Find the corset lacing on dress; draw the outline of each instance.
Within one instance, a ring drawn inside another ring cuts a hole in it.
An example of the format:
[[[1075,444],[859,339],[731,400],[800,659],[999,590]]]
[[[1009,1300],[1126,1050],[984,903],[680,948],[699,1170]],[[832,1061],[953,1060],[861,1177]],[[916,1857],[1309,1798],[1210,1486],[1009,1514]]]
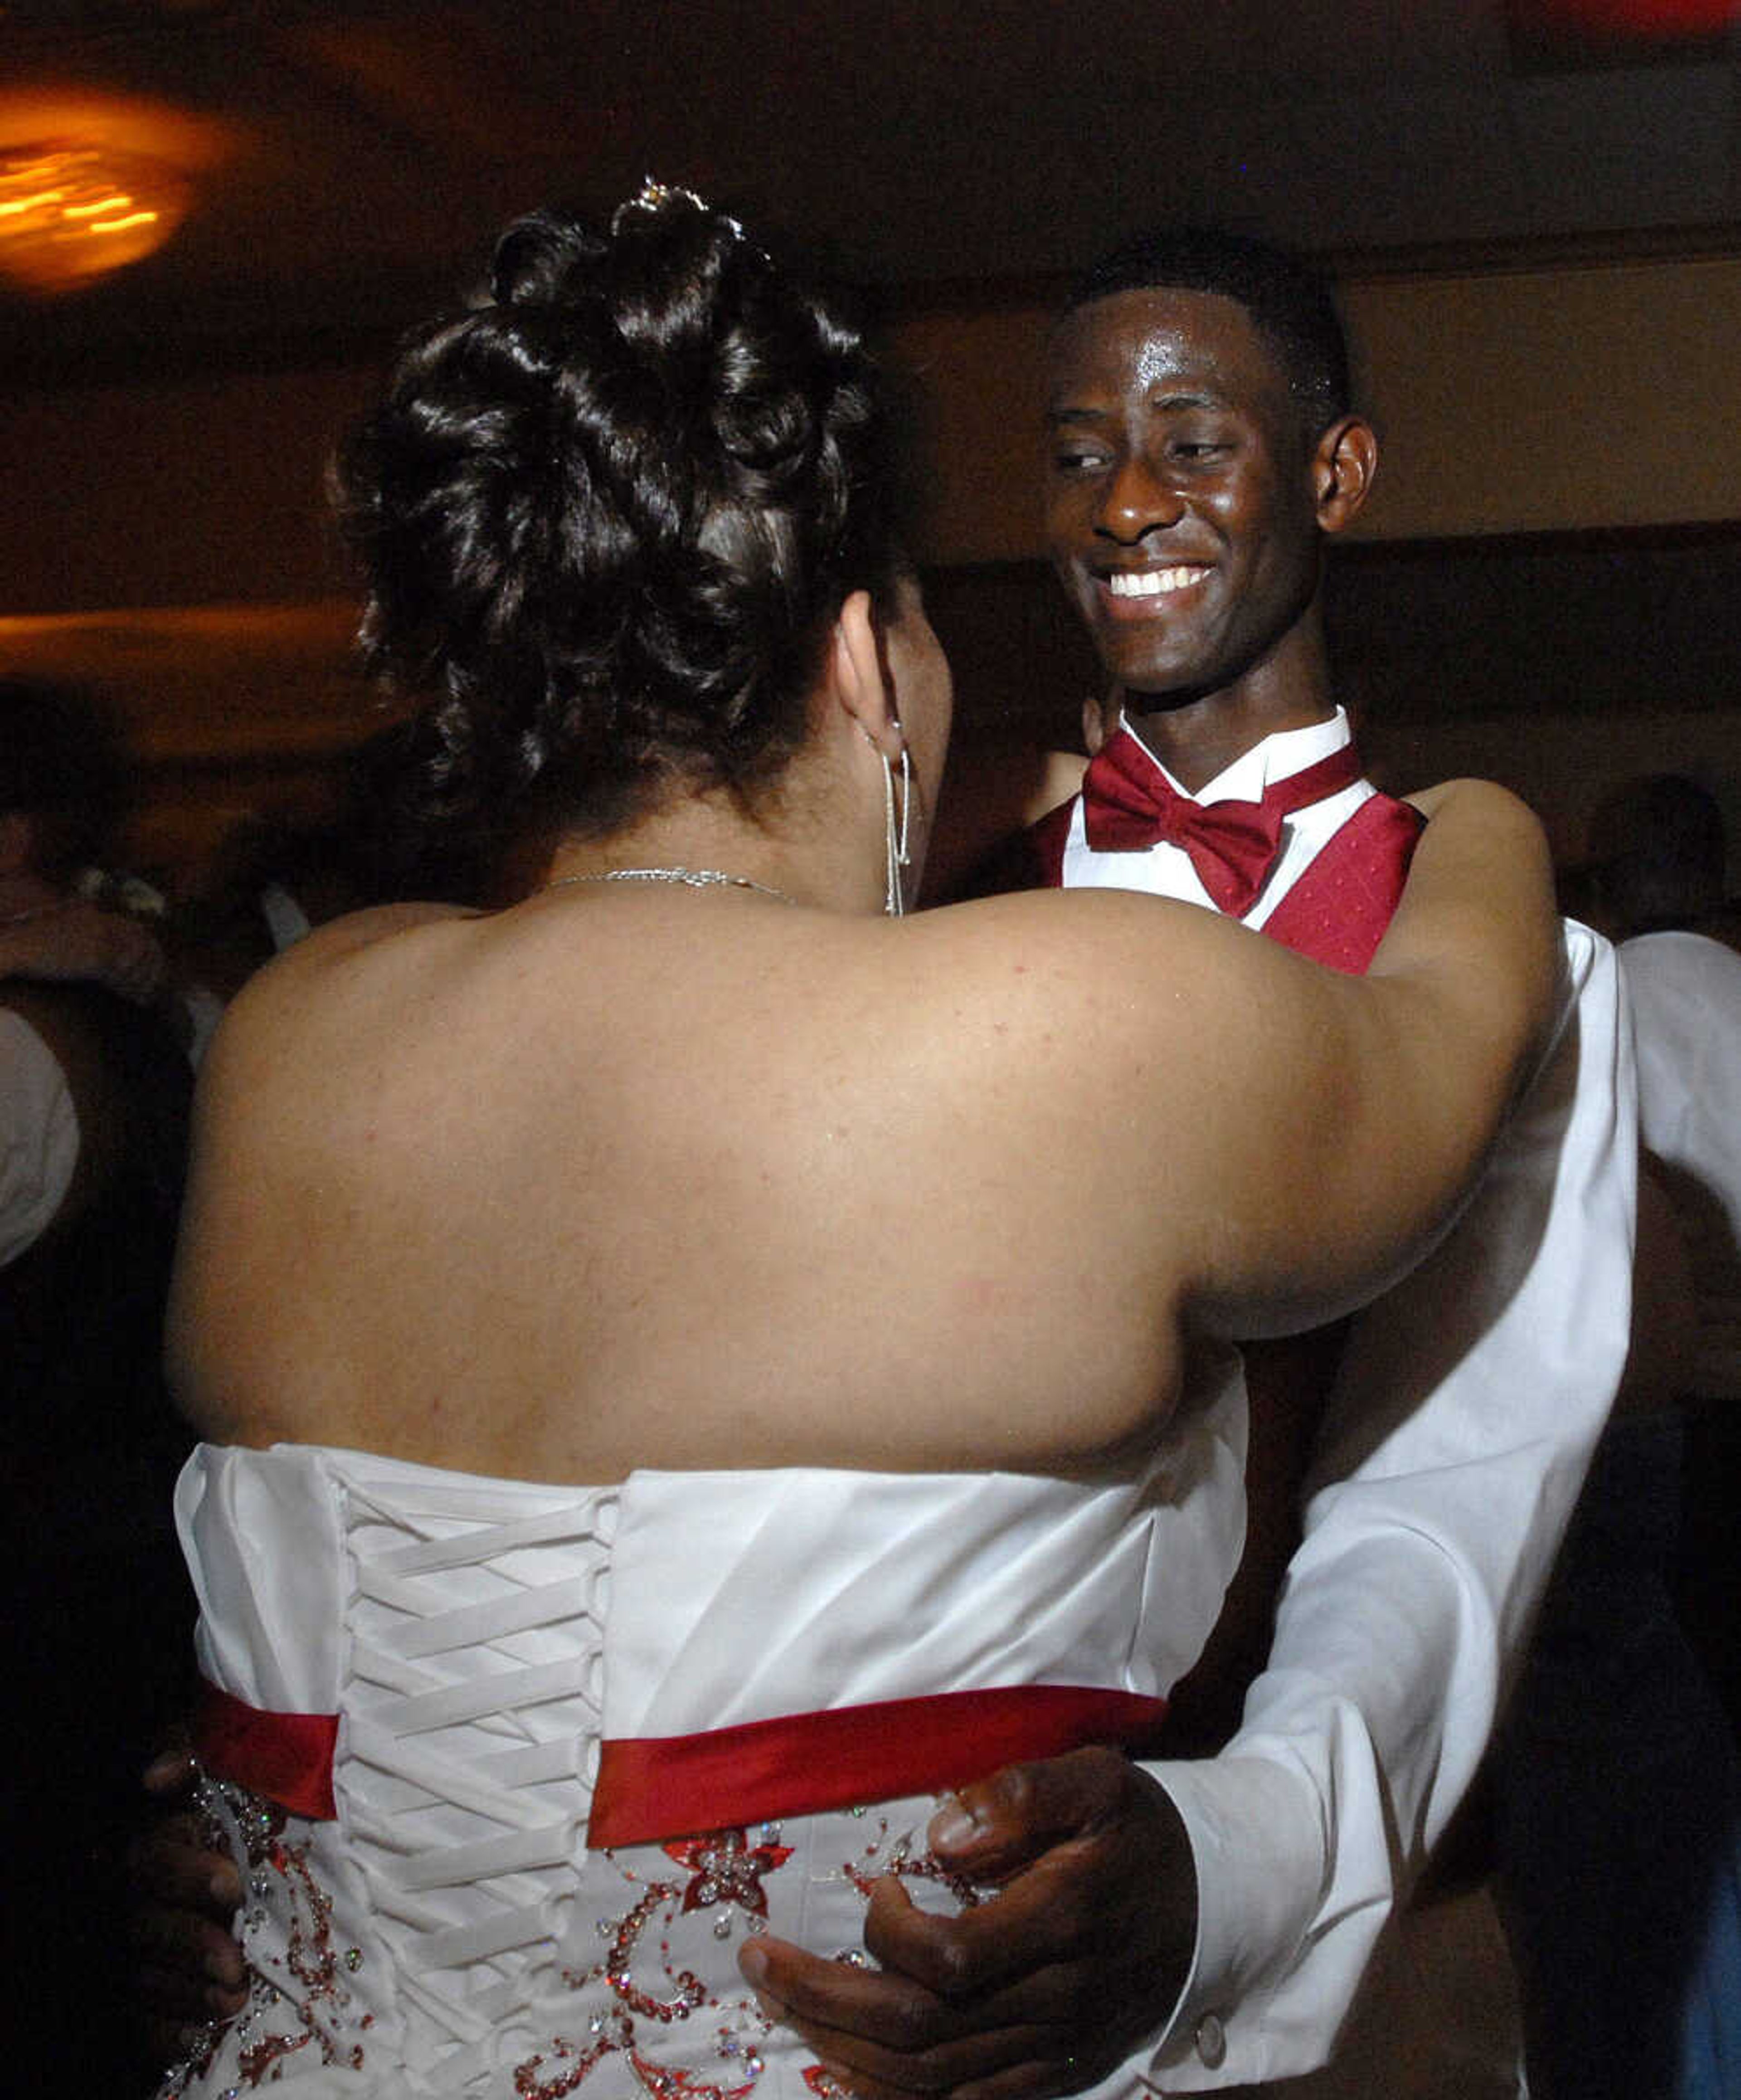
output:
[[[245,1937],[250,1961],[263,1980],[227,2049],[245,2089],[265,2076],[295,2079],[334,2065],[351,2066],[359,2090],[398,2058],[412,2076],[390,2080],[393,2091],[458,2092],[527,2053],[527,2008],[547,1988],[561,1989],[556,1960],[582,1861],[600,1732],[603,1626],[618,1490],[540,1487],[383,1469],[355,1458],[341,1477],[341,1520],[352,1582],[347,1606],[345,1710],[333,1765],[337,1823],[293,1823],[270,1859],[252,1842]]]
[[[456,2043],[486,2040],[507,2010],[537,1994],[527,1968],[551,1964],[582,1856],[600,1733],[603,1621],[615,1493],[592,1491],[570,1505],[527,1515],[523,1496],[434,1485],[412,1504],[397,1481],[391,1505],[365,1500],[363,1484],[352,1482],[350,1538],[355,1569],[350,1710],[336,1775],[352,1844],[395,1963],[408,2034],[420,2023]],[[352,1790],[345,1777],[350,1763],[372,1767],[378,1780]]]

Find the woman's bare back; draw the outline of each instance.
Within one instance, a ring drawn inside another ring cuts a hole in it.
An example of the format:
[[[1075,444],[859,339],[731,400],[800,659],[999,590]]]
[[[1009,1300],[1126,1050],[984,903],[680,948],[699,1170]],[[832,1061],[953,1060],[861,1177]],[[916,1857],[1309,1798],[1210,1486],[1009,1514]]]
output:
[[[804,911],[741,892],[567,898],[496,918],[381,914],[332,932],[277,965],[227,1022],[209,1069],[176,1310],[176,1366],[184,1405],[205,1435],[222,1440],[341,1442],[487,1473],[599,1480],[641,1467],[808,1463],[921,1468],[1080,1464],[1167,1401],[1173,1365],[1152,1312],[1120,1347],[1115,1302],[1127,1293],[1089,1235],[1034,1214],[1050,1154],[1037,1083],[991,1114],[1013,1077],[994,1054],[999,1021],[922,994],[910,962],[917,931]]]
[[[1007,898],[895,922],[793,907],[747,891],[646,885],[549,893],[494,917],[412,907],[341,923],[273,966],[239,1002],[208,1060],[174,1317],[173,1369],[188,1415],[211,1438],[359,1444],[391,1455],[529,1478],[610,1480],[639,1465],[1083,1469],[1166,1414],[1177,1392],[1186,1328],[1254,1333],[1308,1324],[1382,1283],[1421,1243],[1420,1191],[1397,1184],[1481,1149],[1469,1125],[1472,1064],[1497,1096],[1516,1061],[1494,1048],[1481,999],[1441,1008],[1415,986],[1390,1002],[1382,965],[1364,983],[1336,977],[1207,914],[1117,892]],[[1413,1043],[1413,1085],[1360,1082]]]

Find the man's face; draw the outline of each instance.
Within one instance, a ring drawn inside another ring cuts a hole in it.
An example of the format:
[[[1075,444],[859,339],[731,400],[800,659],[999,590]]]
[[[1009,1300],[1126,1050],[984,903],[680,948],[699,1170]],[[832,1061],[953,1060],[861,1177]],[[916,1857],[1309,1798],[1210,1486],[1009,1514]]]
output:
[[[1192,700],[1228,689],[1268,659],[1311,605],[1320,573],[1320,531],[1312,483],[1312,451],[1278,364],[1244,307],[1219,294],[1162,289],[1122,292],[1078,309],[1060,325],[1052,349],[1046,482],[1047,536],[1052,562],[1111,676],[1131,695]]]

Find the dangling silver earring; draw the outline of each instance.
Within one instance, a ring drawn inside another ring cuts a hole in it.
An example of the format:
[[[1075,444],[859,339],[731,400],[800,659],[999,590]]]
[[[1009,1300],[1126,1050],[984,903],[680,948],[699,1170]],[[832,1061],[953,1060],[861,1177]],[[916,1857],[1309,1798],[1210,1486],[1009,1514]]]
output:
[[[885,818],[888,865],[885,912],[890,916],[904,916],[905,900],[900,871],[910,867],[910,830],[914,792],[910,748],[897,720],[892,724],[897,734],[902,735],[900,751],[901,803],[897,832],[892,763],[884,754],[885,779]]]
[[[910,759],[904,742],[901,750],[903,804],[897,830],[893,765],[886,752],[879,752],[884,770],[886,864],[885,915],[893,917],[904,916],[905,906],[900,871],[908,862],[907,835],[910,794]]]

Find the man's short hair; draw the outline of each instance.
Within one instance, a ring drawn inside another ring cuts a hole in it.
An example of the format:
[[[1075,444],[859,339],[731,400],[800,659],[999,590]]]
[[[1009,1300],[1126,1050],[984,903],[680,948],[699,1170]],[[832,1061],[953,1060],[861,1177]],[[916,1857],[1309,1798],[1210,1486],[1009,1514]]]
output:
[[[1313,436],[1351,408],[1352,395],[1347,338],[1326,282],[1300,258],[1271,243],[1205,227],[1151,229],[1123,242],[1084,272],[1070,289],[1064,310],[1066,315],[1100,299],[1131,290],[1176,289],[1218,294],[1244,307],[1282,367],[1291,395],[1307,420]]]

